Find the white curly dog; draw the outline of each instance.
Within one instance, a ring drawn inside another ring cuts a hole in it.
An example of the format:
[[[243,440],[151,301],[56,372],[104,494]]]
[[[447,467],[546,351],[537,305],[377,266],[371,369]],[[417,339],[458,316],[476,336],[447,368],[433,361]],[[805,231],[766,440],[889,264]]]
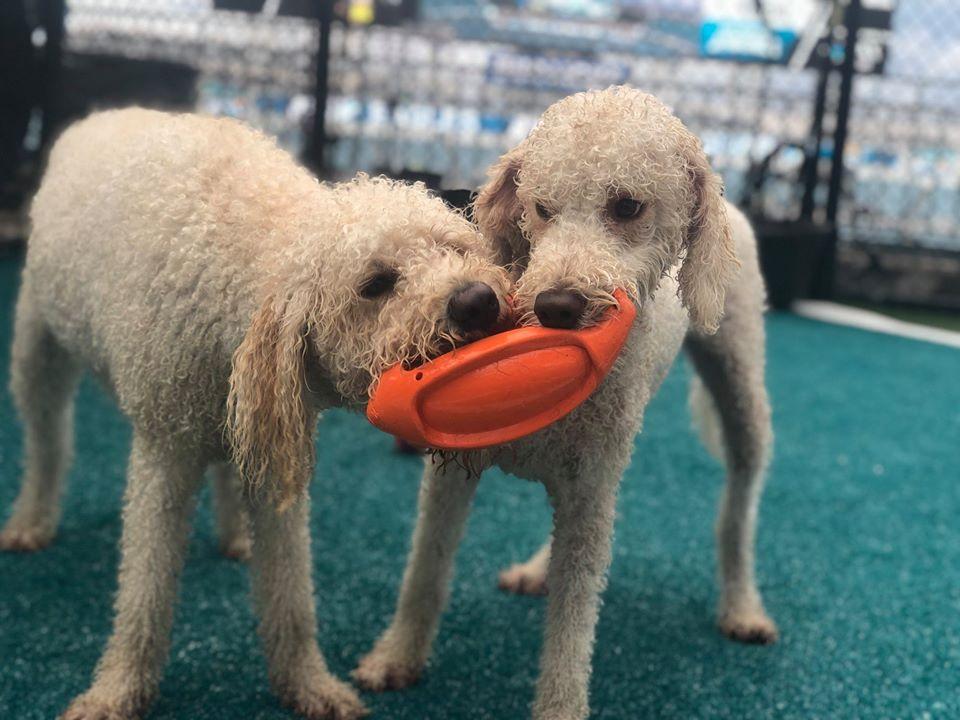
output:
[[[46,174],[32,208],[33,225],[16,315],[11,385],[25,428],[25,465],[21,491],[1,539],[5,549],[34,549],[52,540],[71,447],[72,398],[82,367],[89,367],[113,394],[134,428],[123,519],[122,553],[114,628],[90,689],[74,700],[63,716],[71,720],[126,720],[140,716],[155,694],[168,648],[177,576],[183,562],[191,510],[206,467],[215,464],[222,479],[231,460],[240,470],[252,532],[252,585],[271,682],[282,702],[309,718],[356,718],[366,713],[354,690],[329,674],[317,643],[309,542],[307,485],[313,469],[313,434],[318,411],[329,406],[363,407],[382,369],[395,363],[428,357],[485,333],[507,309],[508,277],[474,227],[420,187],[363,178],[333,188],[322,185],[268,139],[235,121],[130,109],[94,115],[67,130],[54,147]]]
[[[609,564],[618,484],[628,464],[644,409],[684,344],[704,386],[695,382],[694,402],[718,430],[729,475],[717,525],[721,582],[719,620],[722,631],[736,640],[765,643],[776,639],[776,627],[765,611],[754,578],[754,532],[760,491],[772,441],[769,407],[764,382],[764,288],[758,268],[754,236],[745,218],[721,198],[721,182],[710,169],[699,140],[654,97],[623,86],[571,96],[551,106],[525,141],[498,161],[475,203],[475,218],[488,241],[494,241],[516,270],[515,306],[524,323],[565,328],[588,326],[612,303],[615,288],[626,288],[638,305],[638,316],[619,360],[602,385],[582,406],[558,423],[522,441],[484,453],[479,461],[545,484],[554,509],[553,540],[527,563],[503,574],[502,585],[520,592],[538,592],[549,586],[549,604],[533,716],[538,720],[581,720],[588,716],[588,687],[599,600]],[[353,674],[362,685],[377,690],[400,688],[416,680],[427,660],[447,595],[454,557],[478,479],[449,463],[427,466],[420,494],[419,518],[393,622]]]

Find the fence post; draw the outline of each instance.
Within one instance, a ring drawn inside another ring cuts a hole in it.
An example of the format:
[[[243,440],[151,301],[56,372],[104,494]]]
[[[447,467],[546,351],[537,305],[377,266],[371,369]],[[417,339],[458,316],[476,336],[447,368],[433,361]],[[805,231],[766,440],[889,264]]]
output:
[[[811,291],[812,297],[828,299],[833,297],[838,238],[837,215],[843,189],[844,165],[844,154],[848,130],[850,110],[855,72],[856,47],[861,20],[861,0],[843,0],[845,5],[842,26],[845,30],[843,58],[839,68],[840,81],[835,113],[835,122],[832,134],[832,152],[827,199],[825,212],[827,225],[830,229],[829,239],[815,276],[816,280]]]
[[[316,73],[314,93],[314,111],[309,142],[306,155],[307,162],[321,177],[325,167],[325,152],[327,140],[325,126],[325,119],[329,88],[329,72],[330,38],[333,20],[333,1],[323,0],[319,4],[319,38],[316,59]]]
[[[861,0],[849,0],[844,16],[844,26],[846,30],[843,61],[840,67],[840,86],[834,135],[834,143],[827,208],[827,221],[833,223],[835,221],[842,188],[844,165],[843,161],[848,127],[849,115],[855,71],[855,54],[860,21]]]
[[[45,0],[41,7],[41,21],[46,37],[41,68],[41,82],[43,90],[41,100],[42,121],[41,130],[41,147],[48,147],[59,126],[61,110],[60,94],[61,88],[61,73],[64,33],[65,0]]]

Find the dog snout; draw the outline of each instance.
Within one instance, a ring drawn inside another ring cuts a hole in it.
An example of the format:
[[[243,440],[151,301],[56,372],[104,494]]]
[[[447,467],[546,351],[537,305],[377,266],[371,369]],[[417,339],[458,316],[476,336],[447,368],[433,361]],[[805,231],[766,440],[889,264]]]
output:
[[[496,293],[490,286],[482,282],[473,282],[456,290],[450,298],[448,303],[447,312],[449,318],[462,332],[486,331],[492,329],[498,319],[500,312],[500,303]]]
[[[587,305],[587,300],[583,295],[572,290],[548,290],[539,293],[535,299],[534,312],[543,327],[562,329],[573,329],[579,324]]]

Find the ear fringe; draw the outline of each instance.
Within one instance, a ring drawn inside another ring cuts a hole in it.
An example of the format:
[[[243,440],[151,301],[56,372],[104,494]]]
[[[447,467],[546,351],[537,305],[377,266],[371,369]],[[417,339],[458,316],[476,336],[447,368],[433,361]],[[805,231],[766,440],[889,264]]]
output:
[[[314,467],[313,414],[305,405],[305,360],[308,334],[307,315],[311,303],[305,298],[292,297],[281,304],[271,295],[255,315],[243,341],[234,354],[227,405],[227,425],[234,460],[249,492],[255,493],[266,487],[269,495],[281,512],[290,507],[306,488]]]
[[[496,245],[502,264],[506,266],[519,262],[529,254],[529,248],[519,226],[523,208],[517,196],[517,184],[523,156],[522,150],[518,147],[505,154],[488,171],[488,181],[480,190],[473,204],[473,217],[482,234]]]
[[[737,259],[722,193],[722,182],[710,169],[698,143],[690,172],[693,191],[693,210],[684,242],[685,254],[678,276],[679,290],[682,302],[687,307],[693,326],[700,332],[713,335],[717,330],[723,315],[726,289],[737,274],[740,264]]]

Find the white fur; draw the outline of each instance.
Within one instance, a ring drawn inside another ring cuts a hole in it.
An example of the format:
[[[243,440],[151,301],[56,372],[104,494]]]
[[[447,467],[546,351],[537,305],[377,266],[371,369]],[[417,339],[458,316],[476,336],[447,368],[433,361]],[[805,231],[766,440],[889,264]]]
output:
[[[751,642],[772,642],[777,631],[763,609],[753,576],[753,537],[758,500],[772,436],[764,380],[763,290],[752,231],[744,217],[721,199],[719,181],[710,170],[698,140],[655,98],[625,87],[575,95],[551,106],[527,139],[500,160],[474,206],[480,228],[518,275],[515,304],[525,322],[535,323],[534,303],[539,292],[552,289],[574,289],[588,300],[583,325],[590,324],[613,302],[612,291],[624,286],[639,306],[633,329],[613,370],[593,395],[566,418],[525,440],[483,453],[479,461],[545,484],[554,509],[553,539],[529,561],[500,576],[507,589],[550,593],[533,717],[537,720],[582,720],[588,716],[588,690],[595,625],[610,558],[617,489],[628,463],[644,411],[684,342],[723,419],[728,481],[717,524],[721,585],[720,626],[728,636]],[[421,494],[419,519],[394,621],[353,675],[372,690],[400,687],[417,678],[427,658],[445,600],[454,556],[476,482],[460,470],[427,465]],[[619,222],[611,215],[611,202],[627,196],[644,202],[643,213],[629,222]],[[539,217],[538,204],[549,210],[550,218]]]
[[[238,466],[252,535],[252,585],[272,685],[283,702],[309,718],[356,718],[366,713],[354,691],[328,673],[317,643],[305,488],[313,468],[313,432],[318,411],[333,404],[362,409],[382,369],[469,338],[446,320],[450,294],[469,281],[485,281],[503,298],[507,280],[473,227],[419,187],[362,178],[336,187],[322,186],[270,140],[237,122],[132,109],[94,115],[67,130],[52,150],[49,166],[32,208],[33,226],[17,309],[11,385],[25,426],[25,471],[20,496],[0,540],[6,549],[32,549],[52,539],[71,442],[72,396],[81,368],[88,366],[114,395],[135,428],[125,500],[122,557],[114,629],[91,688],[72,703],[64,716],[70,720],[138,718],[155,694],[167,652],[177,576],[183,562],[190,511],[205,469],[213,464],[222,541],[228,554],[246,555],[245,519],[230,489]],[[359,295],[364,280],[387,265],[400,275],[394,290],[376,299]]]

